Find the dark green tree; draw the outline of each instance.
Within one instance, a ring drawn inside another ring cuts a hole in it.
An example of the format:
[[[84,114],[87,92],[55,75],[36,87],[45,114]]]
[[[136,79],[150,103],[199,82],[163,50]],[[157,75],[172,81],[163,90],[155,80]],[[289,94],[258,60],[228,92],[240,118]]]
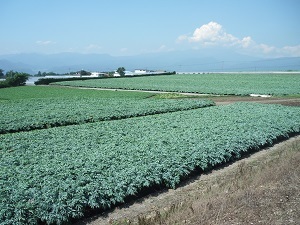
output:
[[[26,73],[20,72],[16,72],[11,70],[6,73],[6,80],[5,82],[10,86],[24,86],[30,75]]]
[[[83,70],[81,70],[80,73],[81,77],[83,75],[91,75],[91,73],[87,71]]]
[[[0,78],[3,77],[4,77],[4,72],[3,74],[4,70],[2,69],[0,69]]]
[[[121,76],[125,76],[125,68],[123,67],[119,67],[117,70],[117,71],[120,75]]]

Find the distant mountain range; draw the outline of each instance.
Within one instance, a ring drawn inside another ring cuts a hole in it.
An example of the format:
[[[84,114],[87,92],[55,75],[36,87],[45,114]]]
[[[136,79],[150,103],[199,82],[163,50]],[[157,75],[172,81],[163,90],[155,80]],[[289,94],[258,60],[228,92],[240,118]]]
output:
[[[199,50],[190,50],[186,51],[177,51],[161,53],[153,53],[130,56],[113,56],[106,54],[90,54],[70,53],[48,54],[40,54],[34,53],[26,54],[24,53],[20,54],[0,55],[0,68],[6,71],[13,70],[32,74],[36,74],[38,71],[45,72],[66,73],[83,69],[89,71],[111,71],[115,70],[119,67],[123,67],[127,70],[133,71],[135,69],[161,70],[183,72],[210,72],[233,71],[277,71],[300,70],[300,57],[292,57],[265,59],[238,54],[230,52],[203,52]]]

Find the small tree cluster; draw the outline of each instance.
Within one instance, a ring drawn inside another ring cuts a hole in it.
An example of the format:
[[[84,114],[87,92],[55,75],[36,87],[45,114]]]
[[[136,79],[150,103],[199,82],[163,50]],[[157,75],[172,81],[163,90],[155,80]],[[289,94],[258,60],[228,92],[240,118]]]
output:
[[[35,75],[33,76],[49,76],[60,75],[54,72],[44,72],[42,73],[41,71],[37,71],[39,72]]]
[[[4,72],[3,74],[4,70],[2,69],[0,69],[0,78],[3,78],[4,76]]]
[[[24,86],[30,75],[26,73],[13,71],[11,70],[12,71],[8,71],[5,76],[6,77],[5,81],[1,81],[0,84],[0,88],[9,87],[20,86]],[[2,75],[3,74],[3,70],[1,70]]]
[[[121,76],[125,76],[125,68],[123,67],[119,67],[117,70],[117,71],[120,75]]]

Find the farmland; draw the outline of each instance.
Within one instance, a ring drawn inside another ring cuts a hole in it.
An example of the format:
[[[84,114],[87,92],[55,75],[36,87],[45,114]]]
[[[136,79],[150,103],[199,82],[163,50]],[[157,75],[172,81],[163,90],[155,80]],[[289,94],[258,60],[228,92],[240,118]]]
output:
[[[1,224],[60,224],[83,216],[92,209],[106,210],[144,191],[159,187],[175,188],[194,171],[209,171],[215,166],[238,159],[244,154],[255,151],[300,132],[300,108],[276,105],[240,102],[234,104],[215,106],[213,102],[203,98],[189,99],[176,94],[156,95],[150,93],[90,90],[52,86],[37,86],[0,89],[1,114],[0,155],[0,218]],[[281,75],[287,79],[284,85],[299,81],[292,76]],[[102,81],[116,82],[117,87],[123,79],[103,79]],[[288,92],[297,96],[295,85]],[[209,87],[220,91],[221,84]],[[124,78],[138,84],[136,78]],[[172,84],[173,76],[168,76]],[[186,92],[190,86],[185,86]],[[179,99],[165,99],[174,97]],[[162,79],[164,75],[156,78]]]
[[[239,157],[244,152],[272,144],[277,138],[284,137],[300,131],[300,112],[299,108],[274,105],[264,105],[252,103],[237,103],[231,105],[205,108],[186,111],[113,121],[109,121],[11,134],[1,134],[1,198],[6,200],[2,202],[0,218],[7,224],[25,221],[35,224],[40,220],[49,223],[60,223],[71,218],[82,216],[86,208],[107,208],[116,203],[123,202],[126,197],[137,193],[144,188],[156,185],[164,185],[175,188],[179,181],[197,167],[206,170],[213,166]]]
[[[76,124],[108,120],[122,119],[132,117],[163,113],[181,110],[185,110],[214,105],[213,101],[201,100],[184,100],[174,101],[166,99],[161,99],[157,100],[150,98],[152,95],[148,93],[136,93],[103,91],[85,90],[56,87],[20,87],[16,88],[0,89],[0,97],[1,106],[0,111],[1,115],[0,122],[0,134],[20,131],[24,131]]]
[[[300,74],[241,74],[183,74],[164,76],[135,77],[131,78],[106,79],[92,80],[59,82],[55,84],[85,87],[108,88],[132,89],[141,90],[156,90],[161,91],[184,92],[225,95],[248,95],[252,94],[271,95],[283,95],[300,94]]]
[[[108,120],[122,119],[126,118],[156,114],[182,110],[186,110],[215,105],[212,101],[204,100],[180,100],[160,99],[158,100],[150,98],[145,99],[125,98],[98,98],[74,97],[72,98],[54,98],[32,99],[25,99],[17,101],[7,101],[2,103],[0,111],[1,115],[0,122],[0,133],[6,133],[20,131],[24,131],[76,124]]]
[[[26,86],[24,87],[18,87],[6,88],[0,89],[0,102],[13,101],[17,100],[30,99],[34,99],[57,98],[55,99],[64,98],[77,98],[81,96],[87,98],[98,98],[100,99],[111,98],[140,99],[147,98],[152,95],[148,93],[137,92],[133,93],[123,92],[122,91],[114,92],[100,91],[90,90],[74,89],[57,87],[39,86]]]

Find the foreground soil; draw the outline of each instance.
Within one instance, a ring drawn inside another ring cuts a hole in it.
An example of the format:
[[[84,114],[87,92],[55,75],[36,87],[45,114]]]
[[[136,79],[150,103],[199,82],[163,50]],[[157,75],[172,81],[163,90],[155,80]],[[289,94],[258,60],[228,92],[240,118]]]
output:
[[[157,192],[109,211],[77,223],[77,225],[128,224],[299,224],[300,216],[300,136],[296,136],[238,161],[230,165],[214,170],[209,173],[196,176],[185,182],[181,186],[174,190],[170,189],[161,190]]]

